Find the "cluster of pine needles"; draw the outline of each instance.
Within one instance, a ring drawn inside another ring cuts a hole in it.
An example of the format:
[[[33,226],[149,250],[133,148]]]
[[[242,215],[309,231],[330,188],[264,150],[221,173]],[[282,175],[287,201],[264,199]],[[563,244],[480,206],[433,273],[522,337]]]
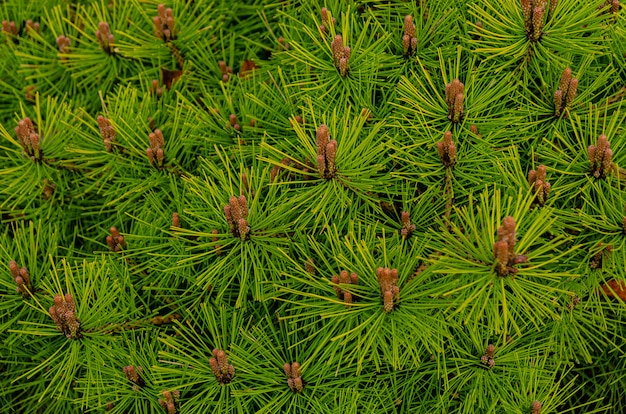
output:
[[[76,0],[5,1],[0,4],[0,349],[0,411],[8,413],[523,413],[626,413],[626,188],[626,11],[618,0],[486,0],[482,1],[272,0]]]

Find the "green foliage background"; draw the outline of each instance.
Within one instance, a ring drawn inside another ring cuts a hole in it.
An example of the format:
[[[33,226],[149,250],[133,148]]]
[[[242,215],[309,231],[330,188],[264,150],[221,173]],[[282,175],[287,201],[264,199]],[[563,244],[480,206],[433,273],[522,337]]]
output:
[[[14,413],[160,413],[164,390],[181,393],[168,413],[533,413],[533,401],[541,404],[540,413],[626,413],[625,303],[626,295],[626,139],[624,97],[626,93],[626,14],[605,1],[560,0],[536,41],[528,39],[521,3],[515,0],[400,1],[176,0],[168,3],[175,21],[172,39],[155,33],[158,0],[6,0],[0,6],[4,29],[0,38],[0,411]],[[517,223],[516,253],[527,257],[512,275],[498,276],[494,254],[497,230],[508,215]],[[70,293],[74,299],[81,338],[71,339],[58,330],[48,312],[55,295]],[[316,130],[324,123],[337,143],[336,175],[324,179],[316,169]],[[223,211],[231,196],[247,196],[249,237],[234,237]],[[611,144],[613,165],[603,178],[591,174],[588,150],[603,133]],[[567,66],[578,80],[578,95],[561,116],[555,116],[554,93]],[[385,312],[377,275],[378,267],[397,268],[399,294],[391,312]],[[455,78],[465,84],[462,119],[450,122],[444,87]],[[29,157],[13,129],[28,116],[40,138],[41,156]],[[235,371],[233,381],[221,385],[210,366],[214,348],[224,350]],[[544,164],[552,190],[543,206],[526,175]],[[351,51],[345,78],[334,64],[331,43],[337,33]],[[163,166],[149,162],[149,134],[159,128],[165,137]],[[20,295],[8,266],[12,260],[29,271],[33,289]],[[454,167],[443,165],[436,148],[450,130],[458,157]],[[402,50],[404,16],[412,15],[417,41],[413,54]],[[291,391],[283,366],[297,361],[301,366],[302,392]],[[106,117],[117,135],[111,151],[107,151],[96,119]],[[100,22],[107,22],[115,39],[108,54],[95,36]],[[123,236],[119,251],[111,251],[106,241],[114,226]],[[141,367],[141,385],[132,383],[124,374],[124,366]],[[358,274],[358,284],[332,282],[342,270]],[[403,235],[402,211],[409,211],[413,231]],[[494,344],[493,367],[481,361],[489,344]],[[337,292],[349,292],[356,300],[348,307]],[[61,51],[56,40],[63,34],[71,43]]]

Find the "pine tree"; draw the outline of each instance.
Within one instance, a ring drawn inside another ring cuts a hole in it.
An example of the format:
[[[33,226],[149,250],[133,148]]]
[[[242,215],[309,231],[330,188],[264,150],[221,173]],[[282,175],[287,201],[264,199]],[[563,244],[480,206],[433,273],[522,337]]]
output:
[[[626,15],[618,0],[350,1],[267,1],[46,0],[38,1],[5,0],[0,6],[0,269],[0,408],[7,413],[525,413],[626,412],[626,253],[626,109]]]

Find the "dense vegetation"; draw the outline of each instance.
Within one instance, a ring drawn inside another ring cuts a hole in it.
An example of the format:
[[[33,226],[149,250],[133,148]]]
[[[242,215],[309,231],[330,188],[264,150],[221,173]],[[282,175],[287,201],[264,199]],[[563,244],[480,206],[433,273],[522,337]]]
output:
[[[617,0],[292,1],[116,0],[7,0],[1,3],[0,128],[0,411],[10,413],[489,413],[626,413],[626,191],[626,107],[626,13]]]

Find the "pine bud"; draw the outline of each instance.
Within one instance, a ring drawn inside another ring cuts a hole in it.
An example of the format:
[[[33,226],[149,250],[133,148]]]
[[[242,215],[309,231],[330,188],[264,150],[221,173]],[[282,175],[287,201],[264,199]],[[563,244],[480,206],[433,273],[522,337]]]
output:
[[[533,28],[532,40],[536,41],[539,40],[542,35],[543,31],[544,20],[545,12],[545,6],[542,5],[538,7],[534,7],[532,20]]]
[[[546,181],[546,169],[545,165],[540,165],[537,170],[533,170],[529,171],[528,176],[528,181],[532,189],[534,190],[536,197],[535,202],[541,206],[543,206],[547,200],[551,187],[550,183]]]
[[[232,68],[229,66],[227,66],[225,61],[219,61],[218,64],[220,71],[222,75],[222,80],[223,82],[227,82],[232,74]]]
[[[317,151],[318,155],[320,154],[324,154],[327,145],[329,141],[330,134],[327,126],[323,124],[319,126],[316,135],[317,147]]]
[[[226,384],[231,382],[234,378],[235,370],[233,366],[228,363],[228,359],[224,350],[214,349],[213,352],[214,357],[209,359],[209,364],[216,379],[220,384]]]
[[[338,64],[339,59],[343,57],[344,51],[343,41],[342,36],[339,34],[335,36],[335,37],[331,43],[331,50],[334,63],[335,61],[335,66],[339,65]]]
[[[402,226],[401,233],[402,237],[406,238],[410,236],[415,230],[416,228],[415,224],[411,224],[410,216],[408,211],[403,211],[401,214],[401,218]]]
[[[456,147],[452,140],[452,135],[451,131],[446,131],[443,140],[437,143],[437,149],[442,163],[444,167],[449,168],[453,167],[456,162]]]
[[[113,127],[108,119],[101,115],[100,114],[97,118],[100,134],[103,140],[104,145],[107,152],[112,152],[114,145],[116,141],[116,133]]]
[[[326,24],[330,22],[329,19],[329,12],[327,8],[326,7],[322,7],[321,10],[321,17],[322,23],[324,23]]]
[[[326,173],[326,163],[325,156],[323,155],[318,155],[316,158],[318,172],[321,177],[325,177]]]
[[[337,69],[342,77],[345,77],[348,73],[349,69],[350,49],[349,47],[344,47],[342,35],[337,34],[331,43],[331,51],[333,59],[334,64]]]
[[[153,18],[154,28],[155,26],[155,35],[160,38],[167,42],[175,38],[174,31],[174,21],[173,12],[171,8],[166,8],[164,4],[159,4],[157,7],[157,11],[158,15]]]
[[[565,104],[566,108],[571,108],[573,101],[576,96],[578,84],[578,79],[574,78],[570,80],[570,82],[566,97],[566,102]]]
[[[489,369],[493,368],[495,365],[494,355],[495,353],[495,348],[493,344],[489,344],[485,350],[484,354],[481,358],[481,363],[482,363]]]
[[[141,375],[143,371],[142,367],[129,365],[124,367],[123,371],[128,381],[134,383],[133,388],[136,392],[140,387],[144,387],[145,383]]]
[[[388,313],[392,311],[396,302],[398,302],[400,297],[399,293],[400,291],[398,285],[398,273],[397,269],[392,269],[379,267],[377,270],[377,276],[382,297],[383,297],[383,307],[385,312]]]
[[[240,195],[238,198],[238,202],[241,209],[241,213],[243,218],[247,218],[248,214],[248,204],[245,195]]]
[[[34,161],[39,161],[43,159],[43,154],[40,147],[40,138],[38,134],[35,130],[34,126],[30,118],[26,117],[18,122],[18,124],[15,130],[18,140],[24,151],[24,153]]]
[[[558,4],[558,0],[550,0],[549,5],[549,13],[548,18],[547,20],[549,21],[553,19],[555,10]]]
[[[345,77],[348,71],[348,62],[346,58],[344,57],[343,57],[339,59],[339,63],[338,67],[340,74],[340,75]]]
[[[247,238],[250,231],[250,227],[247,222],[246,219],[242,218],[238,220],[238,228],[239,236],[243,241]]]
[[[317,152],[316,163],[318,172],[321,178],[329,179],[334,177],[337,169],[336,166],[336,162],[337,142],[334,140],[330,140],[330,134],[326,125],[322,124],[318,129],[316,135],[316,142]]]
[[[336,163],[337,141],[332,139],[326,146],[326,165],[327,175],[334,176],[336,169]]]
[[[611,13],[615,14],[619,11],[620,7],[620,4],[618,0],[612,0],[611,3],[611,10],[610,8]]]
[[[64,53],[68,53],[71,43],[70,38],[63,35],[61,35],[57,37],[56,41],[59,52],[63,54]]]
[[[158,401],[162,408],[164,408],[167,412],[167,414],[176,414],[176,404],[180,397],[180,392],[176,390],[177,391],[171,392],[166,389],[163,393],[164,399],[159,399]]]
[[[172,227],[179,228],[181,228],[181,223],[179,215],[176,211],[172,215]]]
[[[289,388],[295,393],[302,392],[304,386],[300,369],[300,365],[298,362],[294,362],[291,364],[285,363],[283,368],[287,377],[287,383]]]
[[[333,287],[333,288],[339,299],[342,299],[342,291],[340,287],[339,286],[335,286],[337,285],[340,283],[340,279],[337,275],[333,275],[331,279],[332,283],[335,284]]]
[[[403,53],[406,55],[407,55],[411,52],[409,52],[411,44],[411,39],[408,35],[404,34],[402,38]]]
[[[384,309],[385,312],[388,313],[392,311],[394,306],[393,300],[393,296],[392,292],[388,290],[389,291],[385,291],[383,295]]]
[[[310,258],[306,260],[305,264],[305,268],[306,272],[312,275],[315,275],[316,273],[316,269],[314,260],[311,258]],[[337,283],[339,282],[335,282],[333,283]]]
[[[126,244],[124,238],[115,227],[110,227],[110,234],[106,238],[107,247],[108,246],[110,251],[114,252],[118,252],[121,250],[126,249]]]
[[[479,133],[478,128],[475,124],[472,124],[470,127],[470,132],[479,138],[482,138],[482,135]]]
[[[113,50],[114,37],[110,30],[108,23],[104,22],[99,22],[99,28],[96,33],[96,37],[101,48],[104,51],[108,54],[112,54]]]
[[[234,235],[234,221],[232,216],[231,207],[229,204],[224,206],[224,213],[227,223],[229,225],[229,229]]]
[[[516,237],[516,223],[512,216],[504,218],[502,226],[499,227],[497,231],[498,240],[494,244],[494,255],[497,274],[502,277],[518,271],[513,266],[527,261],[526,256],[516,255],[515,248],[517,240]]]
[[[357,285],[358,283],[358,278],[357,274],[353,272],[351,273],[345,270],[342,270],[339,275],[340,276],[334,275],[331,279],[332,283],[334,284],[333,288],[337,295],[338,299],[343,300],[347,308],[353,303],[356,298],[352,293],[342,289],[338,284],[346,285],[350,284]]]
[[[11,21],[3,20],[2,25],[2,30],[5,35],[9,37],[14,36],[18,36],[18,30],[15,21]]]
[[[411,15],[407,15],[404,19],[404,34],[405,34],[411,37],[414,37],[416,33],[416,27],[414,23],[413,25],[413,19]]]
[[[536,400],[532,402],[531,407],[531,414],[541,414],[541,403],[538,401]]]
[[[532,0],[521,0],[521,7],[524,20],[525,30],[528,36],[532,31]]]
[[[494,356],[495,348],[493,344],[489,344],[485,351],[485,355],[490,358],[493,358]]]
[[[151,133],[149,134],[149,138],[150,148],[147,149],[146,152],[150,164],[160,168],[164,167],[164,161],[165,157],[163,148],[164,146],[164,137],[162,132],[160,129],[156,129]]]
[[[157,97],[161,97],[163,92],[163,89],[160,85],[158,80],[157,79],[153,79],[152,81],[151,92],[156,94]]]
[[[21,294],[23,299],[26,299],[32,296],[33,290],[30,275],[26,267],[19,268],[17,262],[12,259],[9,263],[9,269],[12,276],[16,284],[16,291]]]
[[[598,6],[598,10],[602,10],[606,8],[601,14],[608,13],[615,14],[619,11],[620,7],[620,4],[618,0],[607,0],[602,3]]]
[[[404,24],[403,26],[404,30],[402,38],[403,52],[404,56],[409,56],[415,53],[417,48],[416,27],[413,23],[413,19],[411,15],[407,15],[404,20]]]
[[[294,362],[293,364],[292,362],[292,374],[294,377],[300,377],[301,375],[300,369],[300,365],[298,362]]]
[[[230,230],[234,237],[237,237],[243,240],[249,239],[250,227],[247,220],[248,214],[248,205],[245,195],[238,196],[240,197],[232,196],[229,199],[229,203],[224,208],[224,214]]]
[[[12,260],[9,262],[9,266],[10,272],[14,279],[19,276],[19,268],[16,261]]]
[[[302,379],[301,377],[297,377],[293,379],[293,386],[297,392],[301,392],[303,389],[303,384]]]
[[[349,275],[347,271],[346,270],[342,270],[340,273],[339,279],[340,283],[349,283]]]
[[[40,33],[40,23],[38,22],[34,22],[30,19],[29,18],[26,22],[26,28],[28,33],[31,34],[34,32],[39,33]]]
[[[452,122],[457,123],[460,121],[463,115],[464,84],[459,81],[458,79],[454,79],[451,83],[446,85],[445,92],[448,109],[448,117]]]
[[[555,93],[554,97],[555,109],[555,116],[558,117],[563,114],[567,115],[566,109],[570,109],[576,96],[578,84],[578,79],[572,77],[572,72],[570,68],[566,68],[563,72],[559,83],[559,87]]]
[[[55,295],[54,300],[54,305],[49,309],[49,313],[52,319],[55,323],[59,331],[63,332],[66,337],[70,339],[77,339],[81,337],[79,332],[80,328],[80,324],[76,316],[76,307],[72,295],[68,293],[64,296],[60,295]]]
[[[555,110],[555,116],[558,117],[561,115],[561,111],[563,106],[562,91],[563,90],[559,89],[555,92],[554,96]]]
[[[456,123],[458,123],[459,122],[463,112],[463,102],[464,94],[460,93],[455,96],[454,103],[454,107],[452,121]]]
[[[238,221],[239,219],[244,217],[244,213],[242,208],[239,202],[239,198],[235,196],[231,196],[229,199],[229,203],[231,207],[232,216],[234,221]]]
[[[610,145],[605,134],[600,135],[596,144],[588,147],[588,154],[590,165],[590,173],[596,178],[604,178],[613,170],[612,155],[612,150],[610,149]]]
[[[110,235],[106,237],[106,242],[108,247],[110,251],[115,251],[116,246],[112,236],[110,236]]]
[[[559,89],[564,90],[562,91],[567,91],[569,84],[571,81],[572,75],[572,71],[569,67],[565,69],[564,70],[561,77],[559,85]]]

